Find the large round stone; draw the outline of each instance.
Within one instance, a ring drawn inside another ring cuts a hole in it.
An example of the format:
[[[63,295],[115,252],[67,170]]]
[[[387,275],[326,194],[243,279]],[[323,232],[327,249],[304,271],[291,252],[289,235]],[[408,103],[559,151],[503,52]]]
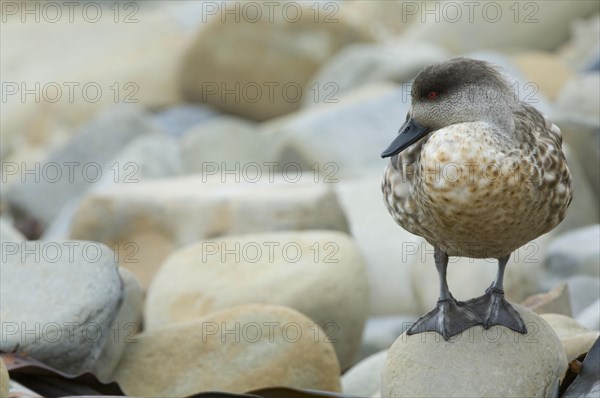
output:
[[[128,396],[166,397],[187,396],[206,391],[217,391],[241,393],[257,389],[277,386],[335,391],[340,391],[340,368],[332,345],[324,339],[313,321],[298,312],[286,307],[267,305],[244,305],[213,313],[202,319],[144,332],[132,338],[113,377]]]
[[[520,334],[502,326],[493,326],[487,330],[480,326],[473,327],[445,342],[437,333],[429,332],[408,336],[404,334],[398,338],[390,349],[382,375],[382,397],[416,397],[420,396],[451,397],[543,397],[552,396],[558,385],[560,379],[567,367],[567,359],[558,337],[549,324],[536,314],[520,306],[515,306],[521,315],[528,329],[528,334]]]
[[[288,113],[299,108],[303,97],[315,95],[316,86],[311,89],[305,89],[305,85],[330,56],[343,47],[354,42],[370,40],[370,35],[339,10],[339,6],[305,2],[237,2],[219,6],[214,2],[217,14],[209,18],[183,59],[180,77],[180,86],[185,99],[204,102],[229,113],[256,120],[265,120]]]

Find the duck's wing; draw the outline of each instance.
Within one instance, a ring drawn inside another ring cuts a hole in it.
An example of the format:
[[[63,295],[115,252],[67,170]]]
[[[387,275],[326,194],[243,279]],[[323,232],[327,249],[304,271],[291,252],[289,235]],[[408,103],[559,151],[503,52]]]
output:
[[[562,149],[562,135],[559,127],[546,116],[533,107],[524,104],[520,110],[515,113],[515,131],[521,143],[521,151],[524,159],[529,159],[534,170],[531,176],[533,182],[546,198],[552,209],[553,217],[556,217],[556,224],[562,220],[566,214],[566,210],[572,200],[573,192],[572,179],[565,156]]]

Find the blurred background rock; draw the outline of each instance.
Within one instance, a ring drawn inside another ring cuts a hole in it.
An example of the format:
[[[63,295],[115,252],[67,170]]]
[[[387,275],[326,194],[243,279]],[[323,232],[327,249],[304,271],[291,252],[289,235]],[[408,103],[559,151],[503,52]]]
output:
[[[379,183],[385,163],[378,156],[404,120],[410,101],[410,81],[423,66],[455,56],[468,56],[493,62],[509,76],[520,99],[547,113],[562,130],[568,161],[574,178],[575,196],[566,219],[559,227],[516,251],[507,270],[506,290],[510,300],[518,302],[566,282],[560,305],[543,305],[560,313],[546,319],[557,333],[569,358],[590,347],[599,330],[600,268],[599,217],[600,173],[600,6],[596,0],[507,2],[415,1],[224,2],[218,1],[74,2],[72,9],[60,2],[1,2],[2,86],[1,147],[2,175],[0,201],[3,253],[29,238],[61,243],[74,239],[101,243],[116,251],[121,270],[122,289],[107,290],[96,304],[113,303],[110,317],[144,330],[143,315],[154,314],[150,330],[141,334],[144,347],[126,349],[107,340],[89,348],[97,362],[58,365],[128,380],[154,364],[144,350],[152,340],[169,339],[180,355],[194,349],[210,357],[210,349],[194,343],[179,347],[195,328],[177,322],[199,322],[203,319],[239,319],[240,305],[263,304],[252,308],[252,319],[312,319],[328,335],[331,321],[340,328],[337,342],[301,340],[311,362],[331,364],[320,376],[274,372],[296,352],[280,341],[272,349],[272,375],[263,383],[347,391],[359,395],[379,391],[374,378],[383,365],[384,355],[372,356],[340,383],[340,372],[365,357],[387,349],[415,318],[430,308],[437,299],[432,247],[395,224],[383,206]],[[262,276],[260,281],[242,277],[231,257],[196,270],[184,254],[205,241],[301,241],[307,254],[312,243],[336,243],[342,263],[331,266],[322,259],[297,271],[284,262],[240,262]],[[24,319],[14,312],[45,313],[47,297],[55,297],[55,280],[66,272],[86,284],[91,275],[63,264],[46,264],[47,273],[31,267],[29,279],[12,271],[16,260],[3,255],[2,296],[11,282],[25,284],[9,294],[36,291],[27,303],[2,299],[3,323]],[[460,300],[480,295],[496,272],[493,261],[452,258],[448,282]],[[257,385],[233,373],[221,384],[182,384],[178,394],[193,394],[204,388],[244,390]],[[182,366],[205,366],[179,358],[182,364],[154,379],[157,394],[180,380]],[[238,349],[243,360],[226,364],[237,370],[262,357],[259,343]],[[65,307],[61,320],[78,320],[78,308],[89,303],[62,299],[55,304]],[[147,394],[146,386],[128,382],[128,394]],[[176,301],[168,309],[161,299],[146,300],[167,295]],[[179,313],[163,323],[155,314]],[[192,292],[178,295],[177,281]],[[62,352],[56,347],[35,352]],[[152,284],[157,273],[164,282]]]

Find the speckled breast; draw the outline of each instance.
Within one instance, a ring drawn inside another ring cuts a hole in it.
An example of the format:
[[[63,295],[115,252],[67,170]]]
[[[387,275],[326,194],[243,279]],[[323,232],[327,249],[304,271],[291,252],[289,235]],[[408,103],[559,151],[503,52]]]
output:
[[[569,202],[561,192],[570,189],[570,176],[567,184],[561,176],[565,172],[559,164],[545,168],[544,160],[535,153],[518,147],[511,147],[489,132],[490,126],[485,123],[465,123],[450,126],[432,133],[428,138],[410,148],[391,162],[384,175],[383,188],[386,205],[397,222],[407,230],[421,236],[451,256],[464,256],[476,258],[497,258],[507,255],[529,241],[550,230],[563,219]]]

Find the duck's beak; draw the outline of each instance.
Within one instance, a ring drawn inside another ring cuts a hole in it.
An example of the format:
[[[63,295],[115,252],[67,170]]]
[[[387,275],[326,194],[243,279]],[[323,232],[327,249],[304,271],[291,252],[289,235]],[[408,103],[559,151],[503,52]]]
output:
[[[381,157],[384,158],[397,155],[398,154],[409,146],[416,142],[427,134],[431,129],[421,125],[409,116],[407,116],[407,120],[400,129],[398,135],[388,147],[382,152]]]

